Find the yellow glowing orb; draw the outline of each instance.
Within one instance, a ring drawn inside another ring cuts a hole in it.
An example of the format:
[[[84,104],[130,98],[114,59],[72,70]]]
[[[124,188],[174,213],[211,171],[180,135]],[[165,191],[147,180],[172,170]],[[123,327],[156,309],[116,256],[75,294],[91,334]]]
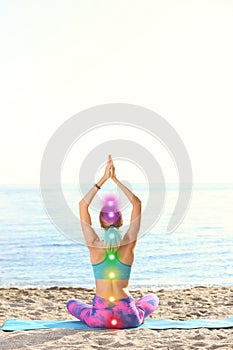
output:
[[[110,302],[114,302],[115,300],[116,299],[112,296],[110,296],[109,299]]]
[[[115,277],[115,273],[114,272],[110,272],[109,274],[109,278],[111,278],[111,279]]]

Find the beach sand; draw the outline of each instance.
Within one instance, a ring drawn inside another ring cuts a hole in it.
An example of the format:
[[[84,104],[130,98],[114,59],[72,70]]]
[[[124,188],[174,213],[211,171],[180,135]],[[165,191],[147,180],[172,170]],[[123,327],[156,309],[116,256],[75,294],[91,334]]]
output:
[[[179,350],[186,349],[233,349],[233,329],[203,329],[192,330],[155,330],[143,329],[82,331],[63,329],[6,332],[0,331],[0,350],[21,349],[67,350],[72,349],[103,349],[107,350],[116,349],[175,349]],[[233,287],[214,286],[212,287],[198,287],[180,290],[160,289],[156,288],[131,290],[132,297],[139,298],[147,293],[156,293],[160,299],[159,308],[152,314],[152,318],[169,318],[177,320],[184,320],[196,318],[222,318],[233,316]],[[94,289],[53,287],[46,289],[19,289],[15,288],[5,289],[0,289],[0,325],[8,318],[33,319],[53,319],[62,320],[75,319],[66,312],[65,304],[70,298],[77,298],[91,304],[93,298],[95,294]]]

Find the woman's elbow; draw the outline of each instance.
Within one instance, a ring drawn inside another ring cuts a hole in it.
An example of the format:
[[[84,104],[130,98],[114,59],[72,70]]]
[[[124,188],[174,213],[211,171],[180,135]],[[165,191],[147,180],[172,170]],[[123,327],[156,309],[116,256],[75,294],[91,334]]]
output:
[[[131,202],[134,206],[134,204],[141,205],[141,201],[138,197],[134,195]]]
[[[83,199],[79,201],[79,208],[85,207],[89,207],[88,206],[87,202]]]

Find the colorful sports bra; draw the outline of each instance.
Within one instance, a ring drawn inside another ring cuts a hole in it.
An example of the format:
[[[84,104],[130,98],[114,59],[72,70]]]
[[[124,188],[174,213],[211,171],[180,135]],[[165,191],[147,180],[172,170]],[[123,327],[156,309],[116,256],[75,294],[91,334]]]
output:
[[[128,265],[123,263],[118,259],[117,252],[114,252],[108,251],[104,260],[101,262],[97,264],[92,264],[94,273],[95,279],[100,279],[119,280],[129,280],[131,271],[131,265]]]

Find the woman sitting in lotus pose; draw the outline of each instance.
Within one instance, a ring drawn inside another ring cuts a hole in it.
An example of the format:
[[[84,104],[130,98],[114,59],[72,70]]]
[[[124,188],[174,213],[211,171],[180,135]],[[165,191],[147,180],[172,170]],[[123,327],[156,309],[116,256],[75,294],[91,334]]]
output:
[[[84,303],[76,299],[68,301],[67,306],[68,312],[91,327],[112,328],[129,328],[139,326],[147,316],[151,314],[158,306],[159,300],[155,294],[149,294],[136,301],[130,294],[128,288],[131,269],[134,259],[134,252],[140,227],[141,211],[141,200],[136,196],[125,186],[117,179],[112,158],[109,156],[103,177],[98,182],[83,198],[79,204],[81,224],[86,244],[89,250],[96,283],[96,293],[91,306]],[[122,215],[120,211],[115,208],[110,211],[105,207],[102,208],[100,214],[100,224],[104,230],[104,240],[102,241],[93,229],[91,219],[88,208],[97,192],[108,179],[112,179],[127,197],[132,205],[132,209],[130,226],[122,238],[118,228],[122,226]]]

